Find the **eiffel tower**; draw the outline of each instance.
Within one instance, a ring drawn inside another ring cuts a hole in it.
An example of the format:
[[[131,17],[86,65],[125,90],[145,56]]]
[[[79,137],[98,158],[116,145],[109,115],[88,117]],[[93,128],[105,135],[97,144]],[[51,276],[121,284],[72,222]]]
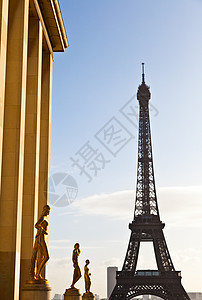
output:
[[[145,83],[144,64],[142,64],[142,82],[138,89],[137,98],[139,102],[139,128],[138,157],[137,180],[134,220],[128,225],[131,232],[130,240],[122,270],[117,272],[116,277],[116,284],[109,300],[124,300],[131,299],[137,296],[144,295],[154,295],[166,300],[183,300],[190,299],[181,283],[181,272],[175,270],[174,266],[171,259],[163,232],[165,224],[161,222],[159,212],[156,193],[154,173],[152,153],[152,148],[150,127],[149,114],[149,101],[151,96],[149,88]],[[136,270],[139,251],[140,246],[140,242],[148,242],[153,242],[154,251],[158,270]]]

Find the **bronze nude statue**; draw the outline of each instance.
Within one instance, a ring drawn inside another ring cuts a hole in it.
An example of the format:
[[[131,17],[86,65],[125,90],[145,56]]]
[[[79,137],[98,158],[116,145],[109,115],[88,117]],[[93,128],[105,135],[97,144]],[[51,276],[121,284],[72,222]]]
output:
[[[39,280],[46,281],[41,274],[42,271],[45,265],[49,258],[48,248],[47,247],[45,240],[45,235],[48,235],[47,230],[48,225],[48,221],[46,219],[50,212],[50,206],[48,205],[44,205],[42,213],[39,219],[35,225],[36,230],[37,228],[37,233],[35,239],[32,255],[30,268],[30,272],[31,280]]]
[[[91,273],[89,273],[89,269],[88,266],[90,263],[90,262],[87,258],[86,263],[86,264],[84,268],[84,272],[85,286],[86,293],[90,293],[91,280],[90,279]]]
[[[73,266],[74,268],[73,279],[71,287],[73,289],[75,289],[74,284],[75,286],[75,284],[81,277],[81,273],[80,268],[78,262],[78,257],[81,251],[80,252],[80,247],[79,243],[76,243],[74,246],[74,248],[72,256]]]

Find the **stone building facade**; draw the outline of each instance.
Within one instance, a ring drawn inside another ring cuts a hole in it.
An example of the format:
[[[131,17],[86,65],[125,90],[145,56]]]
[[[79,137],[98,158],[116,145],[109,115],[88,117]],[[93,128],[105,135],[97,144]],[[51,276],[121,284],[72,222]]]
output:
[[[48,203],[47,194],[43,192],[48,190],[48,181],[50,170],[51,97],[53,52],[64,51],[68,46],[67,38],[58,0],[0,0],[0,123],[0,254],[0,291],[1,299],[19,300],[20,286],[28,279],[29,267],[35,233],[34,225],[43,206]]]

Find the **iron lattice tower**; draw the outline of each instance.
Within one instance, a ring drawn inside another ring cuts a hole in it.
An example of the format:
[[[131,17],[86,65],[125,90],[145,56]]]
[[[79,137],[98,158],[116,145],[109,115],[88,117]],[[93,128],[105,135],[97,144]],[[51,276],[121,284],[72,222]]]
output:
[[[131,232],[130,240],[122,270],[116,273],[116,285],[109,299],[110,300],[123,300],[131,299],[137,296],[148,294],[158,296],[166,300],[181,300],[190,299],[183,287],[181,283],[181,273],[175,269],[171,259],[163,232],[165,224],[160,221],[155,184],[153,163],[149,113],[149,101],[151,96],[149,88],[145,83],[144,64],[142,64],[142,82],[138,89],[137,98],[139,102],[139,130],[138,153],[137,183],[136,190],[136,197],[134,219],[129,225]],[[136,270],[140,244],[140,242],[149,241],[153,243],[154,250],[158,270]]]

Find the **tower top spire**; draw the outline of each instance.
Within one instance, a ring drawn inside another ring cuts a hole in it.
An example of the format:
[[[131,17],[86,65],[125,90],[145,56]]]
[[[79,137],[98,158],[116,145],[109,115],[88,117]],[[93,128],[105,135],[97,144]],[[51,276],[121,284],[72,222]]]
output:
[[[145,80],[144,65],[146,64],[142,63],[142,82],[140,86],[138,87],[137,98],[140,102],[140,104],[146,105],[145,104],[146,102],[147,104],[150,99],[151,97],[150,89],[149,91],[149,86],[146,85]]]
[[[142,63],[142,83],[145,83],[145,79],[144,68],[144,63]]]

